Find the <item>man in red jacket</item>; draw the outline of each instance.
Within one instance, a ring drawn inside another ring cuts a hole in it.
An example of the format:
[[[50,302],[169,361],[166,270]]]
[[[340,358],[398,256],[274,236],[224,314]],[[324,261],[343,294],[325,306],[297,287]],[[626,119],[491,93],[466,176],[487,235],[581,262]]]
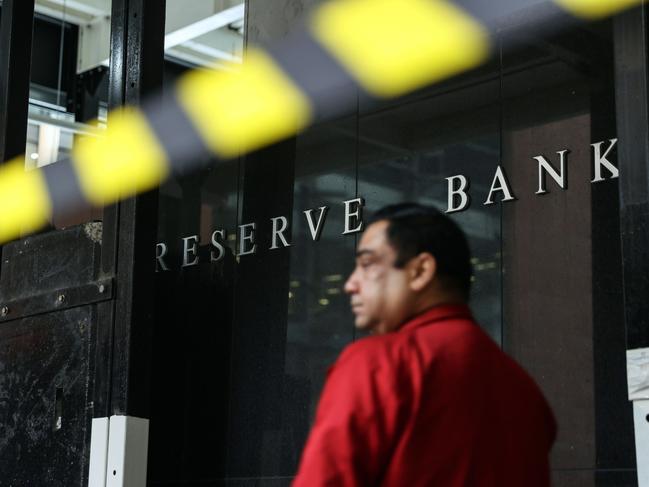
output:
[[[449,218],[433,209],[412,203],[386,207],[375,215],[359,242],[355,268],[344,287],[350,296],[356,327],[372,334],[347,346],[329,372],[293,487],[339,486],[546,487],[550,485],[548,456],[557,432],[552,412],[535,382],[476,325],[467,304],[471,277],[470,254],[464,234]]]

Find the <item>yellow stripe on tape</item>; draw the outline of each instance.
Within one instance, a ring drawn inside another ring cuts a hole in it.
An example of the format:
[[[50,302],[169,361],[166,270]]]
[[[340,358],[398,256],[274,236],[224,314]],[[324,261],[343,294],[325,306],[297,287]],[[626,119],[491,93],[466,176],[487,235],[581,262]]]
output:
[[[576,16],[588,19],[593,19],[602,18],[635,5],[641,4],[643,0],[555,0],[556,3],[569,12]]]
[[[389,97],[402,94],[476,66],[485,59],[489,51],[489,38],[486,29],[457,7],[444,0],[334,0],[325,4],[314,14],[312,27],[315,36],[346,68],[366,89],[375,95]]]
[[[46,183],[43,174],[39,169],[25,170],[24,156],[4,165],[0,170],[0,241],[4,242],[18,237],[23,233],[32,232],[44,225],[49,220],[52,210]]]
[[[292,81],[274,62],[268,55],[259,50],[250,49],[241,68],[234,72],[194,71],[182,78],[178,85],[178,98],[210,149],[223,158],[230,158],[292,135],[305,127],[310,121],[312,114],[310,102]]]
[[[126,196],[155,187],[168,175],[169,167],[165,153],[141,112],[133,108],[122,108],[110,113],[105,136],[89,137],[79,140],[72,151],[72,162],[77,171],[81,187],[88,200],[97,205],[107,204]]]

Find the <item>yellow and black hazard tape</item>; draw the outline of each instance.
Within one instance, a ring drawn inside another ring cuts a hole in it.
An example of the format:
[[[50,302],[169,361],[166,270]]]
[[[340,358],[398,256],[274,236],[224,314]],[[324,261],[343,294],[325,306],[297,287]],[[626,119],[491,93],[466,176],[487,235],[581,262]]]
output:
[[[84,138],[76,144],[69,159],[38,169],[25,171],[22,157],[6,164],[0,170],[0,243],[42,227],[54,216],[66,216],[88,205],[101,206],[155,187],[171,173],[186,174],[201,166],[208,155],[229,159],[293,135],[315,121],[338,116],[355,105],[357,92],[379,99],[396,97],[475,67],[482,63],[490,53],[492,33],[501,19],[523,8],[546,4],[580,20],[598,19],[638,4],[643,0],[442,0],[331,0],[315,10],[304,30],[289,39],[266,50],[255,48],[247,50],[244,66],[233,72],[195,70],[181,78],[172,97],[147,100],[142,108],[126,107],[110,113],[106,132],[100,136]]]

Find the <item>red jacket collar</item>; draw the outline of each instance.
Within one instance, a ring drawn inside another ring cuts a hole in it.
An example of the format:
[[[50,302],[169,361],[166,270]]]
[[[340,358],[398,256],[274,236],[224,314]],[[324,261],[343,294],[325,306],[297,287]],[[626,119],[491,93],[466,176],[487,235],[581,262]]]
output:
[[[409,320],[398,329],[401,331],[410,330],[437,322],[453,319],[473,319],[471,311],[467,304],[441,304],[433,307]]]

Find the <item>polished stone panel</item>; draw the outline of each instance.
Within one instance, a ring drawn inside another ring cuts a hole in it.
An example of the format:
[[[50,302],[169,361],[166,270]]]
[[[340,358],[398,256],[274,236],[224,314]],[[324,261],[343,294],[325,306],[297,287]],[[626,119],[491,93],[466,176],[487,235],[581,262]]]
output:
[[[635,467],[631,416],[625,388],[625,332],[621,284],[621,262],[617,179],[607,179],[593,184],[594,144],[616,138],[611,25],[601,24],[587,32],[549,39],[517,34],[503,39],[524,47],[503,56],[503,161],[513,187],[518,188],[517,201],[504,207],[503,222],[505,349],[536,378],[553,408],[559,424],[559,435],[552,454],[553,467],[559,469],[631,469]],[[559,151],[566,151],[567,189],[562,189],[550,177],[546,177],[548,193],[538,195],[538,156],[543,156],[558,169],[561,165]],[[616,162],[614,149],[609,157]],[[518,66],[534,66],[518,70]]]

